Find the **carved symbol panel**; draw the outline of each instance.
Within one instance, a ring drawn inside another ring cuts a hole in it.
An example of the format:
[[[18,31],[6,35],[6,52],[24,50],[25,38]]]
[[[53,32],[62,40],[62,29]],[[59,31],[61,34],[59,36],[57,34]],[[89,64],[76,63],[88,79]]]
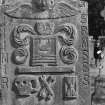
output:
[[[89,86],[88,55],[88,28],[87,21],[84,22],[82,14],[87,13],[87,4],[83,7],[82,3],[78,0],[19,0],[7,0],[1,9],[3,17],[3,21],[5,24],[1,29],[3,34],[1,38],[2,47],[1,59],[0,57],[1,63],[1,74],[3,78],[6,78],[6,81],[2,81],[2,91],[3,99],[1,105],[73,105],[90,105],[90,97],[88,98],[89,94],[90,96]],[[87,96],[84,99],[84,93]],[[87,20],[87,16],[86,19]]]
[[[78,93],[77,90],[78,92],[77,87],[77,77],[75,76],[71,76],[69,77],[64,77],[63,80],[63,88],[64,86],[63,91],[63,96],[64,100],[71,100],[69,99],[73,100],[71,99],[76,99],[78,94],[76,93]]]
[[[33,39],[32,42],[32,47],[30,49],[31,53],[30,64],[32,66],[39,65],[43,65],[43,63],[49,63],[47,64],[51,65],[49,64],[56,65],[56,38],[52,38],[46,37],[48,38],[40,38],[42,37],[38,38],[40,37]]]

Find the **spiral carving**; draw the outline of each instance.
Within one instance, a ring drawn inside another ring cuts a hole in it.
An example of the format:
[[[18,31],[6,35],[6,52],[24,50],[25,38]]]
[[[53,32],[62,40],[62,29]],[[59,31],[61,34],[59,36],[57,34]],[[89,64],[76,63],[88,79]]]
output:
[[[12,37],[13,41],[14,42],[16,42],[14,43],[18,45],[16,46],[25,46],[29,44],[30,39],[30,35],[34,34],[33,28],[31,26],[24,24],[22,24],[14,28],[13,35],[13,39]]]
[[[27,49],[23,48],[18,48],[13,52],[12,59],[14,63],[19,65],[20,64],[26,63],[25,62],[27,58],[28,54],[28,53]]]
[[[69,23],[70,24],[64,24],[58,27],[55,31],[55,33],[59,33],[57,32],[64,33],[58,36],[58,37],[61,43],[63,43],[67,45],[72,45],[74,42],[76,38],[77,32],[77,31],[74,25],[73,25]]]
[[[66,64],[72,64],[76,63],[78,56],[76,49],[72,47],[68,47],[64,46],[60,49],[59,55],[60,53],[60,57],[63,63]]]

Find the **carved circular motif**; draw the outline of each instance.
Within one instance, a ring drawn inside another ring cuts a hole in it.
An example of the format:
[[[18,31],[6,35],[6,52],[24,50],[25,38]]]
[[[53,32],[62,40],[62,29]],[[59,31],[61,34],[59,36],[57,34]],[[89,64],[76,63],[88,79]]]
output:
[[[60,53],[60,57],[63,63],[68,64],[72,64],[76,63],[78,56],[76,49],[72,47],[68,47],[64,46],[60,49],[59,55]]]
[[[25,62],[27,58],[28,54],[28,53],[27,49],[23,48],[19,48],[17,49],[13,52],[12,59],[14,63],[19,65],[20,64],[26,63]]]
[[[22,24],[14,28],[13,37],[13,41],[19,46],[25,46],[29,44],[29,42],[30,34],[34,34],[33,28],[31,26],[24,24]]]
[[[65,43],[67,45],[72,45],[73,44],[75,39],[76,39],[77,31],[75,26],[71,24],[64,24],[60,26],[59,25],[58,29],[55,30],[56,34],[57,33],[59,32],[63,34],[61,35],[59,35],[58,38],[60,39],[61,43]]]

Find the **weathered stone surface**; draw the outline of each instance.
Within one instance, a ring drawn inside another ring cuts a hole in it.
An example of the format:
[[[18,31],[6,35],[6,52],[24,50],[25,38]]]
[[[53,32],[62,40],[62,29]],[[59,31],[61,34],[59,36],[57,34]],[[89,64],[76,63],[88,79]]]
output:
[[[87,9],[88,7],[87,2],[76,0],[31,0],[7,0],[3,6],[1,6],[2,16],[1,18],[3,23],[1,27],[2,32],[1,33],[2,37],[1,44],[3,48],[2,51],[0,60],[1,60],[1,77],[2,83],[1,81],[2,93],[2,105],[73,105],[90,105],[91,101],[90,91],[89,72],[88,35],[88,16]]]

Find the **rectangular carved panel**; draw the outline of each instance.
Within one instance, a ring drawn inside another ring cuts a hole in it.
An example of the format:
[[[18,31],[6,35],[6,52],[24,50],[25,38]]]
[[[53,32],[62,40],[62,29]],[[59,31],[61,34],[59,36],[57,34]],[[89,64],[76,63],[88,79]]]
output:
[[[72,99],[70,100],[75,99],[77,98],[77,92],[78,94],[77,90],[78,92],[77,87],[78,87],[77,84],[77,77],[75,76],[71,76],[69,77],[64,77],[63,80],[63,88],[64,86],[63,91],[63,96],[64,100],[69,100]]]
[[[43,37],[45,38],[36,38],[32,39],[32,47],[30,48],[31,52],[30,65],[32,66],[39,65],[43,65],[43,63],[49,63],[50,66],[50,64],[54,65],[55,64],[56,66],[56,38],[52,38],[46,37],[48,38]]]

